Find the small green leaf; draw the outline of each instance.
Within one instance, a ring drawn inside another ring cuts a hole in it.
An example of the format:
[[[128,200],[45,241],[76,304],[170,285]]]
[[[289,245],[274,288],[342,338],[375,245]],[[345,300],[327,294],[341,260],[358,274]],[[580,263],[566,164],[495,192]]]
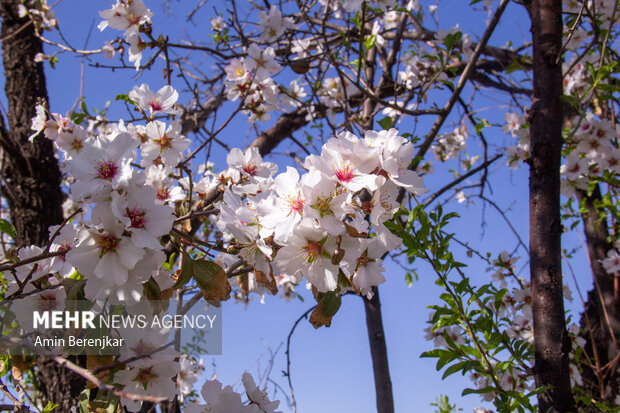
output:
[[[181,272],[178,277],[172,289],[177,289],[182,287],[188,283],[191,280],[193,272],[193,262],[191,258],[188,253],[182,250]]]
[[[481,389],[474,389],[468,388],[464,389],[462,393],[460,394],[463,396],[470,394],[482,394],[492,392],[497,390],[493,387],[489,386]]]
[[[378,123],[384,130],[388,130],[392,128],[393,126],[393,121],[391,117],[389,116],[387,116],[382,119],[378,121]]]
[[[335,291],[331,291],[323,295],[322,300],[323,306],[323,310],[324,314],[331,317],[335,315],[339,309],[341,305],[341,295]]]
[[[364,43],[366,51],[370,50],[376,44],[377,36],[373,34],[374,35],[367,36],[365,39]]]
[[[4,219],[0,219],[0,232],[6,233],[7,234],[12,238],[15,240],[17,237],[17,233],[15,228],[12,223]]]
[[[59,406],[58,404],[52,404],[52,403],[48,401],[47,405],[44,407],[43,411],[44,413],[48,413],[52,412],[55,408]]]
[[[124,101],[132,104],[136,104],[135,103],[127,94],[118,94],[115,99],[117,101]]]

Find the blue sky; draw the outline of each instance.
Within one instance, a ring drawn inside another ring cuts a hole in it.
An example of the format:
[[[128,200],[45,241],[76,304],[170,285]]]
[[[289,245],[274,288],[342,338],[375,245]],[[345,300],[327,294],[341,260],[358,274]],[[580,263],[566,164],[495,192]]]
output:
[[[362,299],[348,295],[330,327],[316,330],[307,322],[301,322],[292,340],[292,375],[299,413],[375,412],[374,387]],[[446,394],[467,412],[482,404],[476,395],[460,398],[460,390],[471,385],[468,379],[455,375],[443,381],[434,367],[435,361],[418,357],[433,346],[423,338],[428,316],[427,306],[438,302],[439,289],[435,286],[433,274],[421,264],[416,264],[419,276],[410,289],[406,286],[404,270],[393,264],[387,264],[386,282],[380,289],[396,408],[397,412],[432,412],[430,405],[440,394]],[[270,377],[288,391],[287,382],[280,372],[286,368],[284,353],[287,335],[296,319],[312,305],[311,295],[305,292],[306,302],[295,300],[288,303],[277,297],[267,297],[263,306],[255,300],[247,307],[229,302],[223,305],[224,329],[223,356],[204,357],[207,375],[212,372],[214,363],[218,378],[225,384],[239,383],[244,369],[254,373],[268,362],[269,352],[280,348]],[[447,228],[479,250],[497,255],[502,249],[513,250],[516,240],[498,213],[488,206],[484,212],[478,200],[475,205],[453,204],[450,208],[462,216]],[[164,85],[160,66],[136,79],[136,71],[123,69],[114,71],[87,66],[85,66],[84,91],[88,107],[102,108],[107,100],[112,100],[110,117],[124,116],[121,105],[114,102],[114,97],[144,82],[155,90]],[[96,11],[109,8],[112,2],[96,1],[60,0],[56,8],[61,30],[74,47],[85,47],[86,34],[95,22],[87,47],[97,48],[121,33],[109,28],[102,33],[95,26],[101,21]],[[222,9],[226,2],[211,1],[194,16],[195,26],[186,22],[185,16],[198,1],[169,1],[174,14],[167,15],[158,1],[144,1],[155,15],[153,21],[154,33],[167,32],[174,41],[180,36],[208,41],[209,21],[214,9]],[[527,168],[511,171],[504,167],[492,167],[491,189],[493,198],[503,208],[526,243],[528,227]],[[65,53],[60,55],[56,70],[45,65],[52,111],[64,113],[72,107],[79,93],[81,59]],[[467,32],[480,34],[487,14],[472,12],[465,0],[448,0],[439,5],[440,29],[457,23]],[[517,5],[511,4],[490,44],[501,46],[511,39],[516,45],[529,37],[529,23],[523,10]],[[227,128],[224,135],[231,146],[244,147],[255,136],[249,123],[239,120]],[[468,264],[467,273],[474,281],[487,282],[490,276],[483,263],[468,258],[457,248],[457,258]],[[508,99],[499,100],[498,95],[488,94],[487,101],[480,105],[491,109],[478,115],[499,123],[506,108],[496,108]],[[574,264],[584,293],[590,288],[591,278],[585,256],[579,252]],[[512,140],[496,127],[486,131],[494,153],[496,147]],[[449,176],[444,173],[426,180],[430,190],[439,188],[449,181]],[[568,236],[565,240],[565,249],[580,246],[578,237]],[[481,149],[473,139],[467,152],[474,156]],[[223,151],[216,154],[216,169],[224,166]],[[418,133],[423,135],[429,121],[423,120],[418,127]],[[516,254],[522,257],[519,268],[527,263],[525,252],[521,250]],[[572,311],[579,311],[578,297],[575,293]],[[277,156],[273,158],[283,168],[287,159]],[[406,119],[399,127],[403,131],[412,125]],[[92,61],[111,63],[95,56]],[[286,143],[275,151],[281,151],[290,144]],[[282,410],[288,411],[283,397]]]

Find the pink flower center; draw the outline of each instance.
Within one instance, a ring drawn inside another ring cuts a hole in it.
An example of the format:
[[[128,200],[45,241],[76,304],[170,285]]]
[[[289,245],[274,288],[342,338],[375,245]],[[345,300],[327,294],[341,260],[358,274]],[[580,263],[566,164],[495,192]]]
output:
[[[132,381],[136,381],[142,385],[146,388],[152,381],[158,377],[152,370],[152,366],[147,368],[140,368],[138,373]]]
[[[172,139],[171,139],[165,135],[160,139],[154,141],[159,144],[160,148],[160,150],[172,148],[171,141],[172,143]]]
[[[139,25],[141,16],[137,16],[132,13],[130,13],[127,17],[127,19],[129,23],[129,27],[136,25]]]
[[[118,168],[115,162],[111,161],[99,161],[99,165],[96,168],[98,175],[99,179],[109,180],[113,179],[116,175],[118,171]]]
[[[354,177],[354,170],[348,162],[342,161],[341,163],[334,171],[337,178],[340,182],[350,182]]]
[[[130,228],[144,228],[146,221],[146,211],[140,210],[135,208],[130,210],[127,207],[125,216],[129,218],[131,222]]]
[[[163,105],[158,101],[159,100],[155,98],[148,103],[151,108],[152,112],[155,112],[160,111],[163,109]]]
[[[302,215],[303,209],[305,204],[305,200],[299,196],[295,197],[289,197],[288,202],[289,207],[292,212],[297,214]]]
[[[161,187],[157,190],[156,195],[157,199],[163,201],[167,200],[170,196],[170,192],[168,188],[164,187]]]
[[[117,247],[121,240],[112,235],[103,235],[99,237],[98,246],[101,251],[100,253],[100,257],[106,254],[111,252],[115,252]]]
[[[243,167],[243,171],[247,173],[247,174],[254,177],[257,171],[257,167],[253,164],[248,164]]]
[[[322,247],[318,242],[314,241],[308,241],[308,243],[304,248],[306,251],[306,258],[308,262],[312,262],[316,260],[321,254],[323,249],[322,248]]]
[[[69,244],[64,244],[60,246],[57,251],[60,251],[64,252],[63,254],[58,257],[63,261],[67,260],[66,259],[66,252],[70,250],[71,250],[72,246]]]
[[[71,146],[75,151],[79,153],[79,151],[83,148],[83,144],[81,140],[75,138]]]
[[[58,306],[56,295],[53,293],[43,293],[37,298],[38,304],[38,311],[48,311],[55,310]]]

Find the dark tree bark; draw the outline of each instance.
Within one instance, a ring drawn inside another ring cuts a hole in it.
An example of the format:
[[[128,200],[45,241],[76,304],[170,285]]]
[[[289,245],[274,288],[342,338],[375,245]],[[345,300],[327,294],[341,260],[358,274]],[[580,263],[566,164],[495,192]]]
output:
[[[5,81],[5,91],[8,101],[8,126],[2,120],[0,139],[2,154],[0,170],[2,181],[1,185],[2,195],[8,202],[11,220],[17,231],[17,246],[32,245],[45,245],[49,238],[48,227],[63,222],[62,209],[63,195],[60,188],[60,172],[51,141],[38,136],[33,143],[29,142],[31,118],[35,116],[35,105],[42,100],[47,101],[46,83],[42,64],[34,61],[35,54],[43,51],[41,42],[35,35],[33,26],[28,18],[19,18],[17,12],[18,0],[1,0],[0,7],[2,47]],[[44,358],[38,358],[35,373],[35,380],[40,389],[44,405],[49,401],[60,405],[58,411],[69,411],[70,407],[77,404],[77,395],[84,386],[84,379]]]
[[[5,90],[9,105],[8,122],[8,130],[2,134],[2,147],[3,151],[1,172],[3,180],[3,195],[9,203],[11,219],[18,232],[17,245],[35,244],[44,245],[49,238],[48,227],[62,222],[62,193],[60,189],[60,172],[51,141],[38,136],[33,143],[29,142],[31,118],[35,116],[35,106],[39,100],[47,100],[46,84],[42,64],[34,62],[34,56],[43,50],[41,41],[35,37],[34,28],[27,18],[18,18],[16,9],[20,1],[16,0],[3,0],[1,4],[2,30],[1,29],[3,61],[6,81]]]
[[[607,239],[609,232],[606,220],[600,220],[595,204],[602,199],[600,189],[597,185],[590,196],[585,191],[577,190],[577,197],[585,208],[582,217],[592,272],[595,285],[589,293],[580,325],[583,329],[582,337],[586,340],[585,352],[595,366],[591,367],[584,363],[582,376],[584,389],[594,398],[599,398],[611,401],[615,399],[620,383],[620,349],[618,345],[620,341],[620,300],[618,296],[618,288],[614,284],[614,276],[607,273],[601,263],[612,246]]]
[[[373,287],[374,294],[372,299],[363,298],[366,317],[366,322],[370,347],[375,385],[377,410],[378,413],[394,413],[394,406],[392,384],[390,376],[386,342],[383,326],[381,310],[381,306],[378,289]]]
[[[569,356],[571,345],[566,329],[563,298],[561,258],[560,174],[563,117],[560,97],[562,93],[562,79],[561,64],[556,62],[562,43],[561,0],[533,0],[531,4],[532,32],[534,66],[533,73],[534,92],[530,123],[531,160],[530,167],[530,269],[531,273],[535,360],[534,373],[537,386],[551,386],[550,390],[542,392],[538,397],[538,407],[540,412],[575,412],[575,404],[570,385]]]

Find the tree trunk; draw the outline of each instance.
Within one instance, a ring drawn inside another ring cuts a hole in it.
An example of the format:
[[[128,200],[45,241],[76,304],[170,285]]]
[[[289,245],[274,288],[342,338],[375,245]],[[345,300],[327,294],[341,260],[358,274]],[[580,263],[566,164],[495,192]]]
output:
[[[563,117],[560,97],[562,93],[562,79],[561,64],[556,62],[562,43],[561,1],[555,0],[533,0],[531,6],[534,67],[533,72],[534,92],[530,123],[531,138],[530,189],[530,249],[531,253],[530,268],[531,273],[535,360],[534,373],[537,386],[552,386],[549,390],[539,393],[538,406],[540,412],[575,412],[575,404],[570,385],[569,356],[571,345],[566,329],[563,298],[561,259],[560,174]]]
[[[578,190],[577,197],[586,209],[582,216],[588,251],[595,286],[588,294],[588,298],[581,321],[581,326],[583,330],[582,336],[586,341],[585,352],[595,365],[593,368],[584,363],[582,376],[584,389],[594,398],[613,401],[617,394],[617,390],[620,385],[620,366],[618,341],[620,343],[620,301],[617,295],[617,289],[614,285],[614,276],[607,274],[601,263],[612,246],[607,240],[609,232],[606,220],[600,220],[595,204],[602,199],[600,189],[597,185],[590,196],[584,191]]]
[[[5,91],[8,101],[8,131],[2,119],[0,135],[0,145],[2,149],[1,182],[2,195],[8,202],[11,220],[17,231],[17,246],[33,245],[45,245],[49,238],[48,227],[63,222],[62,209],[63,195],[60,188],[60,172],[51,141],[38,136],[33,143],[29,142],[31,118],[35,116],[35,105],[41,101],[47,101],[46,83],[42,64],[34,61],[35,54],[43,51],[41,41],[35,36],[34,27],[28,18],[20,18],[16,10],[21,0],[1,0],[0,5],[2,48],[2,53],[5,75]],[[84,380],[68,370],[60,368],[57,363],[39,357],[35,371],[35,382],[39,386],[40,394],[44,406],[48,401],[59,404],[58,411],[69,411],[70,407],[76,405],[79,389],[84,389]],[[35,2],[26,2],[27,7]]]
[[[373,369],[375,385],[377,410],[378,413],[394,413],[394,404],[393,399],[392,384],[390,376],[386,344],[381,312],[381,307],[378,289],[373,287],[374,294],[372,299],[363,298],[366,317],[366,322],[369,340]]]

